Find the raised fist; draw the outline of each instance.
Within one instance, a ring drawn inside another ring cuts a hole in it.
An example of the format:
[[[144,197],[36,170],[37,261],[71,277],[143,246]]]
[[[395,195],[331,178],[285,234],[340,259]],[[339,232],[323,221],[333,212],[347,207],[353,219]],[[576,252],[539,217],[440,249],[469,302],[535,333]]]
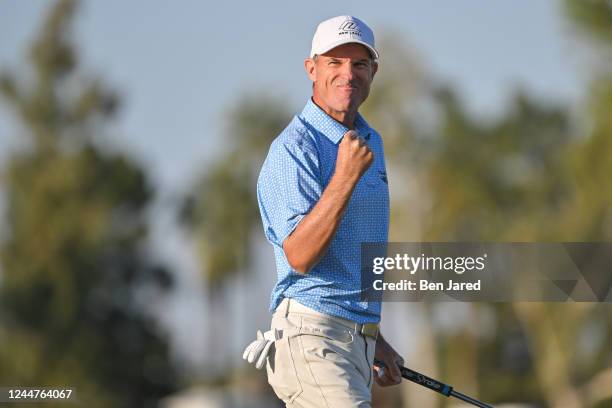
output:
[[[335,175],[347,181],[356,183],[369,167],[373,160],[374,156],[363,138],[359,136],[357,132],[353,130],[349,130],[343,137],[339,145],[337,156],[335,171]]]

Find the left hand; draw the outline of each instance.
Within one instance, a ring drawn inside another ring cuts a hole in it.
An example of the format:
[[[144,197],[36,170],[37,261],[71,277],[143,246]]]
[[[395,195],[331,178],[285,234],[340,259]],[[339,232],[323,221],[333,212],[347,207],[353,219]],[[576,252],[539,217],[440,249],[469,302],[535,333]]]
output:
[[[374,364],[374,377],[377,384],[382,387],[400,384],[402,379],[398,365],[404,365],[404,359],[385,341],[380,333],[376,341],[375,354],[375,359],[383,362],[386,366],[384,368]]]

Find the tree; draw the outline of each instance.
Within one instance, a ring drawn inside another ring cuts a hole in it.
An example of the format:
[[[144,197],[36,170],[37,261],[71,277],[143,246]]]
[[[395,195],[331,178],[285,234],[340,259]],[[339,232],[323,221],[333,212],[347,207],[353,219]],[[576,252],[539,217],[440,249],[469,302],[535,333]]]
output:
[[[610,236],[605,221],[610,207],[608,190],[603,187],[610,161],[606,132],[597,127],[594,138],[577,137],[569,114],[563,106],[544,103],[521,91],[516,92],[508,109],[495,119],[486,121],[468,116],[452,88],[428,86],[418,98],[433,97],[433,108],[436,112],[433,130],[416,126],[425,116],[413,119],[407,110],[397,106],[419,105],[404,88],[411,88],[402,75],[393,72],[415,72],[400,64],[388,77],[377,78],[373,93],[376,105],[367,117],[373,124],[384,123],[387,128],[384,137],[391,135],[392,154],[388,158],[388,165],[396,172],[390,178],[393,208],[392,224],[396,241],[515,241],[606,240]],[[437,344],[434,355],[427,358],[438,361],[425,371],[443,371],[451,383],[477,396],[479,384],[483,399],[494,401],[512,400],[539,401],[551,406],[590,404],[594,399],[583,394],[584,387],[595,389],[595,381],[602,382],[602,355],[607,360],[606,339],[598,342],[596,351],[585,354],[578,347],[581,330],[587,325],[607,328],[603,312],[605,305],[545,305],[533,303],[496,305],[468,304],[471,328],[478,327],[480,312],[495,316],[498,334],[481,338],[468,328],[448,332],[435,327],[436,336],[428,335],[428,342]],[[597,110],[598,123],[606,124],[606,107]],[[578,370],[569,370],[579,354],[583,363]],[[432,310],[422,306],[426,322],[433,317]],[[424,363],[419,354],[411,363],[418,367]],[[410,313],[420,310],[418,306],[410,305]],[[597,98],[606,99],[606,93],[600,91]],[[413,329],[421,333],[421,327]]]
[[[260,225],[255,185],[260,168],[270,144],[288,122],[290,115],[281,101],[263,93],[254,94],[242,98],[227,114],[229,126],[227,131],[228,149],[220,159],[205,170],[205,174],[199,179],[184,203],[181,215],[182,224],[196,237],[202,262],[202,269],[211,293],[215,293],[215,289],[234,274],[241,272],[249,256],[249,245],[253,228]]]
[[[290,115],[280,99],[271,97],[262,92],[243,97],[227,114],[227,136],[222,139],[229,141],[226,152],[205,170],[184,201],[180,216],[182,225],[192,236],[196,243],[203,275],[206,281],[209,308],[208,315],[211,320],[208,336],[208,346],[212,349],[224,350],[225,340],[230,335],[225,315],[225,284],[241,274],[249,271],[248,262],[252,254],[249,249],[256,236],[253,231],[262,231],[256,195],[257,177],[270,143],[289,122]],[[217,362],[226,374],[228,365],[222,354],[211,356],[211,367]],[[219,332],[225,332],[225,336],[218,336]]]
[[[23,125],[28,148],[11,157],[4,172],[3,182],[7,205],[7,216],[0,254],[2,273],[0,294],[0,383],[27,386],[75,386],[80,403],[93,407],[155,406],[157,400],[175,389],[177,380],[169,358],[168,347],[152,317],[145,309],[146,304],[163,295],[171,286],[170,275],[165,268],[149,260],[145,242],[147,234],[146,212],[153,190],[143,170],[127,157],[96,145],[93,138],[104,133],[104,124],[118,109],[118,99],[99,80],[87,78],[78,71],[78,57],[70,40],[69,29],[77,3],[72,0],[60,0],[53,6],[30,50],[31,71],[18,78],[4,71],[0,77],[2,95]]]
[[[439,93],[443,119],[440,128],[441,140],[435,145],[427,173],[432,187],[432,213],[427,216],[431,221],[428,231],[428,240],[506,241],[608,241],[612,235],[609,221],[612,196],[606,187],[612,161],[610,114],[612,95],[609,62],[599,68],[589,99],[587,129],[577,128],[564,108],[544,104],[523,93],[518,93],[510,110],[492,124],[484,125],[467,117],[454,95],[447,90]],[[601,391],[603,383],[609,389],[610,333],[609,305],[580,303],[565,304],[516,303],[495,306],[499,335],[492,341],[481,345],[485,355],[510,356],[513,364],[507,359],[483,359],[479,366],[489,373],[494,368],[497,375],[482,378],[483,388],[493,401],[506,399],[508,390],[521,390],[521,395],[513,394],[513,398],[544,402],[548,406],[578,407],[609,403],[612,394]],[[569,13],[586,33],[593,34],[595,50],[604,50],[602,58],[606,60],[612,24],[611,5],[603,1],[567,1]],[[586,351],[580,343],[586,329],[596,327],[604,334]],[[505,338],[504,333],[511,333],[512,343]],[[515,353],[505,352],[513,344]],[[601,269],[602,277],[608,272]]]

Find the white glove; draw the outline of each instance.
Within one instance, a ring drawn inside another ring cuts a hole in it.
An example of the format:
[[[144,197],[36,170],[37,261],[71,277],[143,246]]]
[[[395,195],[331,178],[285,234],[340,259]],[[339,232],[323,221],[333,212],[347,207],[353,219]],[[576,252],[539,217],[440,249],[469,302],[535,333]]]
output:
[[[259,330],[257,332],[257,340],[254,341],[247,346],[243,354],[243,359],[247,360],[249,364],[255,362],[255,367],[260,370],[264,365],[271,346],[276,341],[276,331],[270,330],[264,333]]]

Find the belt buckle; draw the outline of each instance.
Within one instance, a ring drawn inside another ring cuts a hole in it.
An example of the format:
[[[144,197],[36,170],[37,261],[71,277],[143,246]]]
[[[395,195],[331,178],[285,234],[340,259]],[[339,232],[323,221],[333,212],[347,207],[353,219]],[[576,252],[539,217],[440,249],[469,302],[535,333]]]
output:
[[[367,323],[363,324],[360,331],[364,336],[368,336],[373,338],[376,339],[378,334],[378,324],[374,323]]]

